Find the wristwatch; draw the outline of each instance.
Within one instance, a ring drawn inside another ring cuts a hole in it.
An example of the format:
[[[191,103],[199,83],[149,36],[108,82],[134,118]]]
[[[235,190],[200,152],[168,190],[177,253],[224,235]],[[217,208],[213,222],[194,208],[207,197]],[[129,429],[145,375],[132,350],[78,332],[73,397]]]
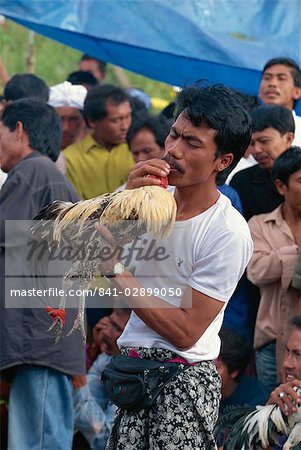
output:
[[[107,273],[101,274],[104,276],[110,278],[115,277],[115,276],[123,274],[125,270],[124,265],[121,263],[119,262],[115,264],[112,271]]]

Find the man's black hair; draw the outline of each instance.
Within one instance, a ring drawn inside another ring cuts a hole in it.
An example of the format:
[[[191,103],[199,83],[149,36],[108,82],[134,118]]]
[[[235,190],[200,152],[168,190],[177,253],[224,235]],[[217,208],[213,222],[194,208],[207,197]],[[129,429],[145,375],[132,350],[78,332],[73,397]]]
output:
[[[45,82],[40,78],[35,75],[31,74],[15,74],[6,84],[4,90],[4,96],[7,101],[14,101],[23,98],[35,98],[40,100],[46,102],[48,101],[49,93],[49,89]]]
[[[104,119],[107,115],[107,102],[109,101],[115,105],[119,105],[122,103],[127,102],[131,103],[130,97],[125,91],[125,90],[117,86],[110,84],[102,84],[94,87],[88,92],[84,104],[84,114],[86,119],[91,121],[100,120]]]
[[[107,63],[94,57],[87,54],[83,54],[80,61],[91,60],[95,60],[97,62],[99,70],[104,74],[106,73],[106,69]]]
[[[294,326],[300,329],[301,331],[301,315],[298,315],[294,316],[291,320],[291,326]]]
[[[294,118],[291,111],[285,107],[278,105],[272,104],[267,105],[263,105],[253,110],[251,114],[252,124],[252,132],[262,131],[267,128],[271,128],[275,129],[282,135],[288,132],[295,133],[295,123]]]
[[[131,126],[127,134],[127,142],[130,148],[130,142],[141,129],[147,129],[151,131],[154,135],[156,143],[162,148],[164,148],[165,139],[169,133],[170,129],[170,123],[165,117],[161,116],[157,116],[146,114],[133,119]]]
[[[301,148],[297,146],[292,146],[281,154],[275,161],[272,171],[272,177],[274,180],[278,179],[286,185],[288,185],[290,175],[291,175],[301,169]]]
[[[90,72],[88,71],[74,71],[68,75],[67,79],[71,84],[76,85],[87,85],[92,87],[98,85],[99,83],[95,76]]]
[[[235,89],[233,90],[240,96],[242,103],[243,106],[249,114],[256,108],[260,106],[262,104],[258,97],[255,95],[251,95]]]
[[[219,336],[221,340],[221,348],[219,358],[226,364],[229,374],[233,373],[235,371],[240,371],[235,380],[238,381],[244,373],[246,368],[250,362],[252,357],[253,352],[251,347],[239,333],[229,328],[222,327],[219,333]]]
[[[146,109],[145,105],[142,100],[136,97],[130,96],[130,101],[132,112],[132,120],[137,119],[142,115],[143,115],[147,114],[148,110]]]
[[[215,141],[217,147],[216,158],[227,153],[232,153],[234,158],[230,166],[223,171],[218,173],[216,179],[217,184],[223,184],[229,174],[237,164],[249,146],[251,138],[251,120],[249,115],[243,107],[240,96],[232,90],[222,85],[206,86],[195,85],[184,88],[179,93],[177,97],[177,116],[183,112],[195,127],[199,126],[201,122],[205,122],[209,127],[216,130]]]
[[[265,64],[265,65],[263,69],[263,73],[269,68],[275,65],[282,65],[286,66],[290,68],[293,76],[294,82],[295,87],[301,87],[301,71],[299,66],[293,59],[285,57],[279,57],[271,59]]]
[[[18,122],[22,123],[24,131],[28,137],[30,147],[44,155],[49,157],[55,162],[59,156],[61,145],[61,124],[60,117],[57,113],[54,108],[47,104],[36,99],[21,99],[13,102],[6,107],[2,115],[2,122],[11,132],[15,131]]]
[[[168,119],[172,120],[174,117],[176,107],[176,103],[173,101],[174,102],[170,102],[160,113],[160,114]]]

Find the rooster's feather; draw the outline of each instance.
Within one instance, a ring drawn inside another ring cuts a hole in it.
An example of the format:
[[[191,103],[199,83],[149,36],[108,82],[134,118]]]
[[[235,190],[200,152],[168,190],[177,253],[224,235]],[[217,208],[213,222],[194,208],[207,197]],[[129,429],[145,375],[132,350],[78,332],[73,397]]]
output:
[[[282,450],[300,450],[301,444],[301,405],[295,404],[297,411],[287,416],[284,415],[278,405],[268,405],[256,408],[256,409],[240,418],[228,434],[226,442],[224,446],[224,450],[259,450],[274,447],[281,435],[288,436]],[[301,388],[294,387],[295,391],[301,396]]]
[[[63,277],[63,288],[70,288],[75,278],[80,279],[81,287],[88,288],[97,270],[97,264],[91,261],[95,248],[99,249],[110,246],[102,235],[96,230],[94,225],[96,221],[108,228],[115,238],[117,243],[122,242],[125,237],[128,242],[144,234],[148,233],[159,239],[164,239],[168,236],[172,229],[176,214],[176,203],[173,196],[166,190],[158,186],[147,186],[139,188],[103,195],[89,200],[72,203],[56,201],[44,208],[35,219],[39,219],[30,230],[30,242],[43,242],[47,250],[37,261],[38,252],[34,253],[30,260],[31,267],[34,274],[42,279],[47,271],[47,263],[49,252],[60,245],[62,237],[66,238],[72,247],[74,255],[80,254],[79,249],[85,248],[84,257],[73,261],[72,267]],[[57,337],[60,336],[62,326],[61,319],[61,311],[65,311],[66,294],[61,300],[57,314],[60,328],[57,332]],[[80,298],[80,321],[83,321],[84,298]],[[81,329],[83,334],[83,323],[77,322],[76,327]],[[56,313],[51,309],[52,319]]]

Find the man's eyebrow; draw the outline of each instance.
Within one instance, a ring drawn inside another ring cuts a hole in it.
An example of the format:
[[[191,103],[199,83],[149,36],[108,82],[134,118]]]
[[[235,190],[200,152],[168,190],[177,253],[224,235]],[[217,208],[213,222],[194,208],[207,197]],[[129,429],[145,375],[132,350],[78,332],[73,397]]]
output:
[[[182,135],[182,137],[186,140],[192,140],[201,144],[203,143],[203,140],[195,136],[196,135],[185,134],[185,131]],[[179,134],[175,126],[172,126],[170,130],[171,131],[178,135]]]
[[[290,75],[286,72],[275,72],[277,73],[269,72],[264,72],[263,76],[266,75],[270,76],[273,75],[277,76],[281,76],[285,75],[288,76]]]
[[[117,322],[113,321],[112,322],[113,327],[117,328],[118,329],[122,329],[122,328]]]
[[[172,131],[177,134],[178,134],[178,132],[175,126],[173,126],[175,125],[171,126],[170,131]]]
[[[192,140],[196,142],[203,143],[203,140],[199,138],[194,135],[191,135],[187,134],[186,136],[185,132],[183,135],[184,139],[188,140]]]
[[[132,113],[130,110],[129,112],[117,114],[111,116],[110,119],[117,119],[122,118],[122,117],[131,115]]]

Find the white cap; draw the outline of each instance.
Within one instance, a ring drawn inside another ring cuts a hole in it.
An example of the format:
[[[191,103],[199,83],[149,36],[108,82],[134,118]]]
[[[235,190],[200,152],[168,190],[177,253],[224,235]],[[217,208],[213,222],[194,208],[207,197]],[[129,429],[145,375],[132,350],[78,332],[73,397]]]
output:
[[[87,94],[87,90],[84,86],[80,85],[72,85],[70,82],[66,81],[62,83],[51,87],[50,88],[48,104],[55,108],[58,107],[71,107],[83,110],[84,104],[85,99]]]

